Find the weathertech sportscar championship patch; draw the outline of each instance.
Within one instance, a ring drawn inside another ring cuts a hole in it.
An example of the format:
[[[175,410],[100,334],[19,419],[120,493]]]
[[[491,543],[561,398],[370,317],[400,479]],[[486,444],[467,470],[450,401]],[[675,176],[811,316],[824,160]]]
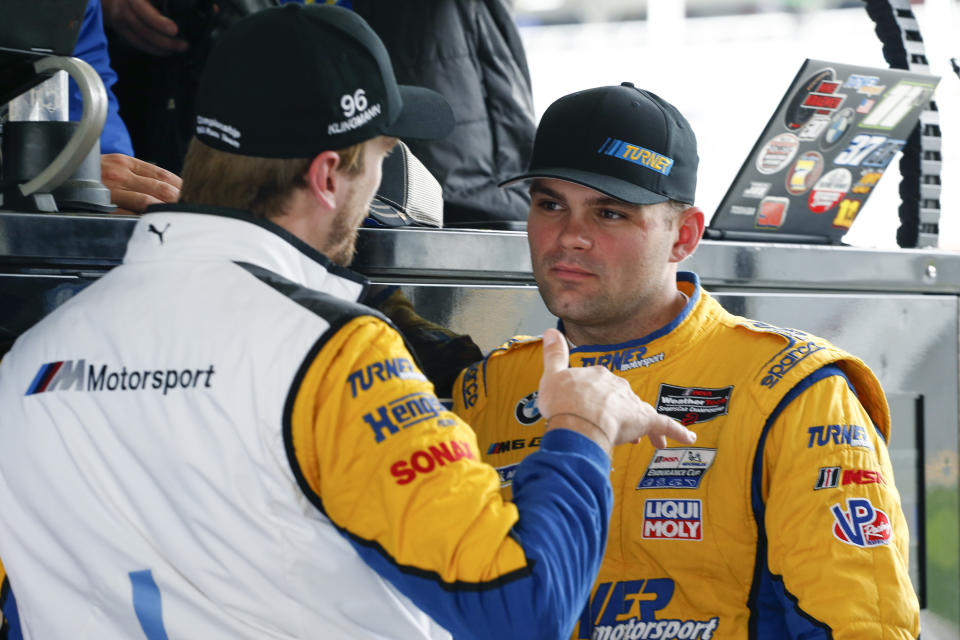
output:
[[[697,423],[702,423],[727,414],[729,410],[729,401],[733,386],[721,388],[699,388],[683,387],[662,383],[659,388],[656,409],[658,413],[672,418],[687,426]]]
[[[703,476],[712,464],[716,454],[716,449],[700,448],[670,448],[656,451],[636,488],[639,489],[660,488],[697,489],[702,481]]]

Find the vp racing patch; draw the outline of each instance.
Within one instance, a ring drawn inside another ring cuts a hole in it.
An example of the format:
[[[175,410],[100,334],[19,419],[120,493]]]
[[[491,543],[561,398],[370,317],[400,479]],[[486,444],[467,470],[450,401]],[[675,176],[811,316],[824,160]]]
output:
[[[716,455],[716,449],[704,448],[670,448],[656,451],[653,456],[636,489],[668,488],[683,489],[695,489],[699,488],[702,478],[712,464]]]
[[[720,416],[727,415],[729,410],[730,397],[733,386],[721,388],[701,388],[683,387],[662,383],[659,388],[656,406],[656,411],[682,423],[687,426],[708,421]]]

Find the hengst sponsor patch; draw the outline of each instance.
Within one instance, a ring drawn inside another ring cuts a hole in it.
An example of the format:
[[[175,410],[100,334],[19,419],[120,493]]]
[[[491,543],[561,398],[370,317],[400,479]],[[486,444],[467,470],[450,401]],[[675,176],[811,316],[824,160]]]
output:
[[[613,138],[608,138],[598,150],[599,153],[627,161],[652,170],[663,175],[669,175],[674,163],[673,159],[644,147]]]
[[[661,488],[694,489],[699,487],[704,475],[712,464],[716,455],[716,449],[702,448],[669,448],[656,451],[636,488],[640,489]]]
[[[446,409],[433,394],[417,392],[394,399],[386,405],[378,407],[375,411],[364,414],[363,419],[374,432],[376,442],[381,442],[385,440],[386,436],[395,434],[414,425],[440,416]],[[444,418],[437,421],[438,426],[452,426],[455,421]]]
[[[347,376],[347,380],[350,384],[352,397],[356,398],[359,391],[365,391],[370,389],[376,381],[385,382],[393,378],[427,381],[426,379],[409,358],[399,357],[372,363],[362,369],[352,372]]]
[[[728,415],[730,397],[733,386],[721,388],[699,388],[683,387],[662,383],[659,388],[656,409],[658,413],[668,416],[687,426],[708,421],[720,416]]]
[[[706,620],[688,619],[671,619],[656,615],[670,604],[676,588],[675,582],[669,578],[652,578],[597,583],[581,615],[577,635],[577,639],[606,640],[710,640],[719,627],[719,617],[714,617]],[[628,619],[624,616],[634,611],[639,612]]]
[[[701,501],[697,499],[647,499],[644,503],[644,517],[642,527],[642,539],[677,540],[702,540],[702,518]]]

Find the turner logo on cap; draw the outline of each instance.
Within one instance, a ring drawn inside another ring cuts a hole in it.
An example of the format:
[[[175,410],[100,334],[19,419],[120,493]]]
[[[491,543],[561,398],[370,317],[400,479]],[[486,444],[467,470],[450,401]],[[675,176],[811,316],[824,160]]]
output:
[[[599,150],[599,153],[622,159],[653,170],[664,175],[669,175],[673,164],[673,159],[641,146],[613,138],[608,138]]]

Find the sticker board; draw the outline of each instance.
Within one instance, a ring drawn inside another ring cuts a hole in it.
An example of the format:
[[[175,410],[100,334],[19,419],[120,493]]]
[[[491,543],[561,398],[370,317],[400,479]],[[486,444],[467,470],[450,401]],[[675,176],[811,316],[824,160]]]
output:
[[[825,243],[838,244],[851,226],[885,170],[906,143],[939,83],[939,77],[919,73],[806,59],[719,205],[704,236],[713,239]]]

